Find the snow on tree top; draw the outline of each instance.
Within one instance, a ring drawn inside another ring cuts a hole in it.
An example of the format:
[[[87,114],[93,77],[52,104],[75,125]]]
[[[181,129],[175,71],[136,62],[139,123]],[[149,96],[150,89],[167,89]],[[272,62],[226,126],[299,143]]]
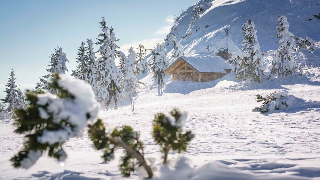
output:
[[[213,72],[225,72],[225,69],[231,69],[231,68],[230,64],[226,63],[224,59],[222,57],[216,56],[183,56],[179,58],[174,62],[170,65],[168,69],[173,65],[180,60],[182,60],[184,61],[193,68],[199,72],[205,73],[206,72],[210,73]]]

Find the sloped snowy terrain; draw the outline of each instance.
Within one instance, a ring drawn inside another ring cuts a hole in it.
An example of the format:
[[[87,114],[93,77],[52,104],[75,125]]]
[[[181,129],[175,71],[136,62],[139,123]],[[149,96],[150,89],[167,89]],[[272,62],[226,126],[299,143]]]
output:
[[[162,96],[157,96],[156,90],[148,87],[142,89],[139,96],[135,102],[135,111],[131,113],[130,106],[123,107],[118,110],[101,111],[100,116],[110,129],[128,124],[141,133],[141,137],[146,146],[145,152],[147,157],[157,158],[156,167],[160,168],[160,150],[151,137],[153,115],[159,112],[168,112],[175,107],[188,112],[186,128],[191,130],[197,136],[192,141],[188,150],[184,155],[191,163],[185,163],[186,159],[181,159],[178,163],[177,168],[184,169],[190,169],[184,173],[197,172],[205,173],[215,171],[207,176],[220,178],[224,174],[228,174],[236,179],[266,179],[270,178],[279,179],[292,179],[291,175],[296,175],[298,179],[320,178],[320,135],[319,131],[320,125],[320,78],[315,81],[310,81],[303,77],[276,82],[268,82],[258,86],[247,84],[242,84],[231,80],[232,73],[220,81],[214,81],[206,84],[187,82],[176,82],[176,84],[166,86],[166,91],[183,84],[194,86],[194,90],[180,93],[166,93]],[[66,143],[65,148],[69,156],[68,160],[64,165],[46,157],[42,157],[34,166],[27,170],[14,169],[8,160],[22,147],[23,137],[13,133],[12,121],[1,121],[0,142],[1,146],[0,153],[0,174],[2,179],[92,179],[96,178],[105,179],[122,179],[118,167],[118,159],[108,163],[102,163],[101,152],[94,151],[86,133],[82,138],[73,138]],[[253,108],[260,105],[256,100],[255,94],[265,95],[275,91],[284,89],[297,98],[299,103],[285,111],[278,111],[266,115],[251,111]],[[147,84],[152,83],[151,75],[142,80]],[[207,163],[214,163],[206,166],[207,170],[196,169]],[[168,158],[177,160],[178,154],[170,154]],[[138,175],[134,173],[130,179],[138,179]],[[170,174],[170,170],[160,169],[166,174]],[[123,150],[118,150],[116,155],[117,159]],[[238,172],[244,176],[236,176],[233,172]]]
[[[312,0],[225,0],[218,0],[208,3],[208,0],[201,0],[193,6],[190,7],[179,16],[178,17],[170,33],[176,35],[187,54],[204,54],[211,53],[216,49],[220,42],[225,36],[225,28],[229,28],[229,33],[237,46],[241,49],[241,41],[243,40],[242,29],[241,25],[250,19],[255,23],[255,27],[260,45],[262,51],[275,50],[278,48],[276,33],[276,29],[278,18],[281,16],[287,16],[290,26],[289,30],[297,37],[304,37],[308,36],[316,41],[320,41],[320,19],[315,18],[314,15],[318,15],[320,12],[320,1]],[[203,8],[198,18],[192,21],[193,10],[196,5]],[[170,50],[171,46],[168,47]]]
[[[141,80],[141,89],[135,101],[135,109],[133,113],[130,106],[124,106],[116,110],[105,111],[101,111],[99,115],[107,125],[108,130],[125,125],[129,125],[139,132],[146,147],[145,151],[146,157],[156,159],[155,164],[157,168],[155,179],[278,179],[320,179],[320,50],[319,42],[314,53],[304,52],[300,54],[299,61],[309,67],[304,69],[307,76],[264,82],[260,84],[245,83],[236,81],[232,73],[218,80],[204,83],[175,81],[171,82],[168,76],[163,96],[158,96],[152,75],[148,75]],[[199,17],[190,24],[193,6],[181,13],[171,31],[184,47],[186,55],[193,54],[210,55],[225,36],[225,28],[229,28],[232,39],[239,48],[242,40],[241,24],[251,19],[255,22],[260,45],[263,51],[269,51],[265,58],[270,61],[272,51],[278,48],[275,28],[279,15],[286,15],[290,24],[290,30],[294,35],[303,37],[308,36],[315,40],[320,42],[320,21],[312,16],[320,13],[320,2],[316,0],[218,0],[208,4],[205,0],[201,0],[195,5],[201,5],[204,9]],[[13,133],[14,128],[11,120],[2,120],[0,124],[0,179],[123,179],[118,169],[118,163],[122,150],[116,151],[116,159],[109,163],[103,163],[100,152],[93,149],[86,132],[83,137],[70,139],[65,145],[65,149],[68,154],[68,160],[64,163],[59,163],[47,157],[42,157],[34,166],[27,170],[14,169],[9,159],[22,148],[23,137]],[[182,155],[174,153],[168,154],[171,161],[169,167],[161,167],[160,150],[153,140],[151,135],[153,118],[156,113],[162,112],[167,113],[175,107],[188,112],[186,127],[194,133],[195,137],[191,142],[187,152]],[[256,102],[256,95],[260,94],[264,96],[273,92],[287,90],[289,95],[294,97],[296,103],[288,109],[266,114],[251,111],[262,103]],[[139,179],[138,173],[134,173],[129,179]],[[178,174],[173,170],[179,170]]]

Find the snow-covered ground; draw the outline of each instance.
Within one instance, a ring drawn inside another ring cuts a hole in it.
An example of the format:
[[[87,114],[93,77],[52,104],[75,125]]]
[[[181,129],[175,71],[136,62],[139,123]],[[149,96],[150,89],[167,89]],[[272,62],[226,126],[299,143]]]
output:
[[[159,170],[161,162],[161,156],[159,148],[152,139],[151,133],[153,116],[159,112],[167,113],[175,107],[188,112],[186,128],[192,131],[196,136],[191,142],[187,152],[182,155],[172,153],[168,156],[172,163],[181,156],[190,159],[188,165],[193,168],[198,168],[208,163],[212,163],[207,167],[207,171],[213,171],[216,175],[236,172],[254,175],[250,179],[265,179],[269,177],[276,179],[293,179],[293,177],[304,179],[320,179],[320,78],[315,78],[311,81],[304,77],[272,82],[267,82],[258,86],[238,83],[231,80],[233,75],[229,75],[219,81],[205,83],[187,82],[172,82],[167,84],[164,96],[157,96],[156,89],[145,88],[141,90],[139,96],[135,101],[135,111],[131,112],[131,106],[122,107],[117,110],[101,111],[100,116],[110,129],[124,125],[131,125],[135,130],[140,132],[142,140],[146,146],[145,151],[146,157],[159,159],[155,162]],[[118,160],[123,150],[117,150],[116,159],[109,163],[103,163],[100,152],[93,149],[92,144],[86,133],[83,137],[70,139],[65,145],[65,149],[69,157],[65,163],[59,163],[47,157],[42,157],[34,166],[27,170],[14,169],[9,160],[22,146],[23,137],[13,133],[12,121],[0,121],[0,179],[123,179],[118,169]],[[280,111],[265,115],[251,110],[262,104],[256,101],[256,94],[266,95],[277,90],[286,90],[298,99],[299,103],[285,111]],[[144,84],[151,84],[151,77],[145,77]],[[139,179],[138,174],[134,173],[129,179]],[[248,176],[236,176],[235,179],[249,179]]]

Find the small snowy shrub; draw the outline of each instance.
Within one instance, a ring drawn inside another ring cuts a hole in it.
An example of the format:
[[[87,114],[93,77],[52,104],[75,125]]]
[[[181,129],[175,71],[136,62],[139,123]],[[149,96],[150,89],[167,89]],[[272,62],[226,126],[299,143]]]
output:
[[[102,157],[106,163],[114,159],[114,151],[120,148],[124,148],[126,151],[123,157],[121,158],[119,167],[121,174],[125,177],[129,177],[131,173],[135,171],[139,166],[143,166],[146,170],[150,178],[153,176],[151,168],[147,164],[144,158],[144,147],[143,143],[139,140],[139,134],[133,130],[130,126],[124,126],[120,129],[115,128],[111,133],[106,133],[106,129],[102,121],[99,119],[96,123],[89,127],[89,135],[94,144],[94,147],[98,150],[105,150]]]
[[[168,154],[170,150],[178,151],[178,153],[180,153],[184,151],[187,151],[187,147],[189,143],[194,137],[194,136],[191,131],[189,131],[183,132],[183,127],[185,123],[187,115],[186,113],[182,114],[179,110],[175,109],[170,112],[170,113],[173,118],[171,117],[167,117],[165,114],[161,113],[157,114],[153,122],[153,130],[152,134],[154,139],[156,143],[160,145],[161,150],[163,154],[163,164],[167,163]]]
[[[288,97],[287,92],[279,92],[277,93],[276,91],[270,94],[265,97],[262,97],[260,94],[256,95],[257,97],[257,102],[262,102],[262,105],[259,107],[255,107],[257,108],[253,109],[254,112],[258,112],[258,111],[262,113],[271,113],[275,111],[276,110],[284,110],[288,108],[289,104],[287,103]]]
[[[16,117],[14,124],[15,128],[15,133],[24,134],[26,138],[23,149],[11,159],[14,167],[28,169],[47,151],[49,156],[63,162],[68,157],[62,146],[70,138],[82,135],[83,130],[87,125],[88,121],[92,121],[96,120],[99,108],[99,104],[96,100],[93,92],[91,86],[87,84],[82,80],[74,79],[68,76],[53,74],[53,81],[51,85],[54,91],[58,92],[56,96],[48,92],[44,94],[40,92],[35,92],[27,91],[27,101],[29,102],[29,106],[25,109],[19,109],[15,111]]]

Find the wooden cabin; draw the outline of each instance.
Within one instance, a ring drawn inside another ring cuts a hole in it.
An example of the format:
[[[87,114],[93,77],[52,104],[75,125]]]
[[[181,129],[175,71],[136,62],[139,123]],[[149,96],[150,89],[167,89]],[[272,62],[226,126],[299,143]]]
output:
[[[226,31],[226,36],[220,41],[218,45],[215,49],[213,53],[214,55],[219,56],[226,60],[230,59],[232,57],[232,53],[233,54],[241,53],[241,51],[233,41],[232,42],[231,35],[230,36],[228,32],[230,31],[227,28]]]
[[[172,79],[174,80],[181,81],[189,81],[206,82],[215,80],[220,78],[231,72],[231,68],[229,64],[226,63],[224,59],[218,56],[196,57],[184,57],[184,56],[179,58],[174,62],[166,69],[165,73],[168,74],[172,75]]]

